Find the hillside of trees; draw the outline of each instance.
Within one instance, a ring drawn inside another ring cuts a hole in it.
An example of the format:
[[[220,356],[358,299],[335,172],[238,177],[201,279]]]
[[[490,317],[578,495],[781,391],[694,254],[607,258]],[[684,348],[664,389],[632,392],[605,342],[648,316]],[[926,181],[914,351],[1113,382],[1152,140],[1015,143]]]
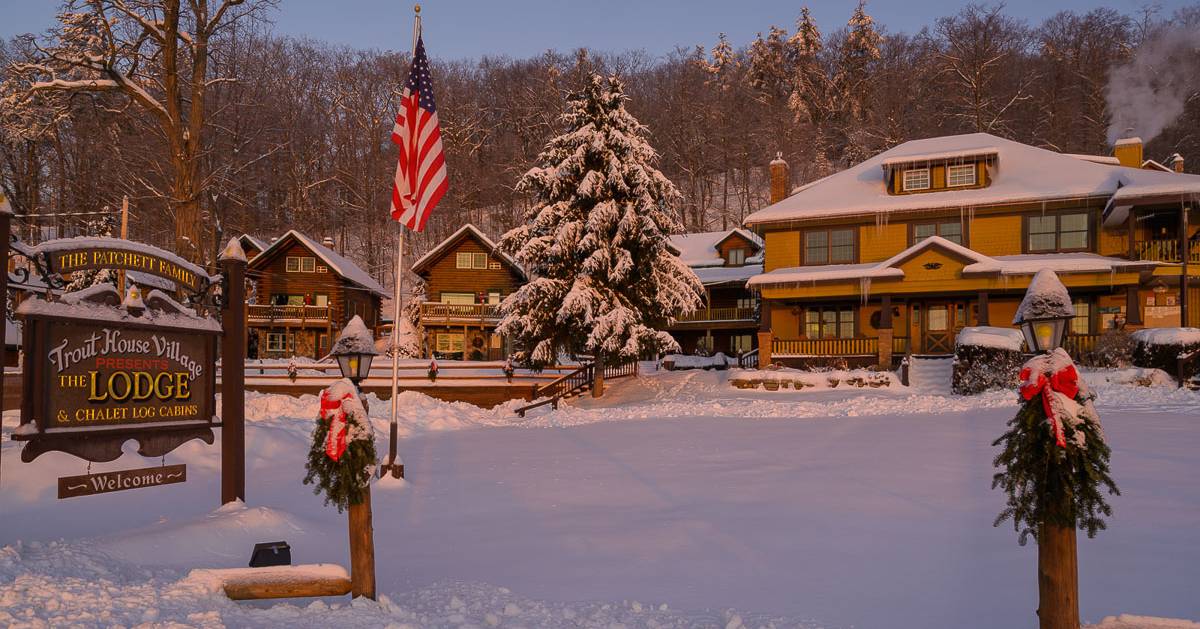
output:
[[[982,131],[1065,152],[1105,154],[1126,125],[1148,139],[1147,158],[1184,154],[1189,172],[1200,166],[1200,99],[1193,86],[1142,83],[1147,67],[1168,66],[1186,82],[1200,73],[1200,50],[1170,42],[1198,40],[1200,4],[1173,13],[1063,12],[1034,25],[996,6],[973,5],[938,19],[916,34],[890,33],[861,5],[840,24],[817,25],[802,8],[794,24],[765,27],[749,46],[735,50],[724,37],[656,58],[644,52],[566,51],[524,59],[434,60],[433,76],[451,183],[426,232],[409,239],[416,256],[468,221],[496,234],[515,225],[527,204],[514,186],[553,135],[568,94],[592,71],[620,75],[628,89],[630,111],[647,126],[663,171],[683,193],[677,219],[689,231],[729,228],[766,203],[766,164],[779,153],[791,164],[794,186],[819,178],[911,138]],[[407,65],[407,52],[362,50],[269,33],[274,2],[147,0],[86,0],[67,7],[52,32],[0,42],[0,184],[17,212],[22,238],[37,239],[78,229],[88,216],[46,216],[117,208],[126,194],[132,203],[131,236],[209,263],[227,236],[245,231],[267,239],[294,227],[319,238],[332,235],[342,250],[383,281],[390,284],[394,233],[387,212],[396,154],[388,139]],[[1160,88],[1159,100],[1139,97]]]

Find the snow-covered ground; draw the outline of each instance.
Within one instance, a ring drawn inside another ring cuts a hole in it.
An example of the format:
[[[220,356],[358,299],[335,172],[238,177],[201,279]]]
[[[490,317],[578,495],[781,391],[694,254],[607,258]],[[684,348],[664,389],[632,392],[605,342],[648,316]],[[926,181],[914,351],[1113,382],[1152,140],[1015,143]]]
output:
[[[380,602],[336,600],[233,603],[190,569],[244,566],[254,542],[288,540],[296,563],[347,563],[346,519],[300,483],[316,398],[248,394],[248,504],[219,508],[219,447],[193,442],[166,456],[166,463],[188,463],[188,482],[183,484],[56,501],[56,477],[86,472],[87,463],[55,452],[23,465],[16,444],[4,439],[0,483],[0,626],[469,626],[708,627],[1009,628],[1036,627],[1036,547],[1018,547],[1012,529],[990,526],[1004,499],[990,488],[994,440],[1015,410],[1015,393],[997,392],[971,398],[920,395],[904,387],[775,391],[734,389],[725,371],[650,372],[638,379],[614,382],[608,396],[515,418],[509,405],[488,411],[405,392],[401,447],[409,483],[375,489],[373,501]],[[1093,540],[1080,538],[1081,601],[1084,620],[1108,629],[1200,628],[1189,621],[1150,618],[1200,619],[1200,456],[1200,395],[1168,386],[1138,387],[1124,383],[1153,377],[1124,371],[1089,373],[1112,448],[1114,476],[1122,488],[1109,529]],[[93,471],[154,465],[130,451],[117,462],[92,466]],[[370,411],[383,448],[388,404],[371,399]],[[5,437],[16,425],[12,414],[5,417]]]

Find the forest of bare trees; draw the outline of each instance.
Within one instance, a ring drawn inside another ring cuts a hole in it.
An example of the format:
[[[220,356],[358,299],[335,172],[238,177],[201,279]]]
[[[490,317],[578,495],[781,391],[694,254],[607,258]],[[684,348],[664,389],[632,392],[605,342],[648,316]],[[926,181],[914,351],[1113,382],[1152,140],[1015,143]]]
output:
[[[1065,152],[1104,153],[1126,125],[1149,140],[1147,157],[1160,158],[1178,150],[1194,172],[1200,160],[1200,99],[1193,86],[1174,87],[1172,115],[1148,116],[1141,93],[1139,64],[1178,63],[1184,79],[1200,67],[1195,47],[1151,59],[1138,56],[1200,27],[1200,4],[1176,12],[1127,15],[1109,9],[1060,13],[1034,25],[996,6],[970,5],[914,34],[890,33],[861,5],[840,24],[819,25],[800,7],[795,24],[767,25],[749,46],[735,50],[724,37],[657,58],[644,52],[568,51],[519,60],[502,56],[434,62],[433,76],[451,185],[426,232],[409,239],[417,255],[468,221],[496,234],[515,225],[525,202],[513,187],[556,131],[566,95],[591,71],[618,74],[627,84],[630,110],[647,127],[665,172],[683,193],[678,219],[689,230],[730,228],[766,202],[766,165],[778,152],[791,163],[794,185],[823,176],[911,138],[982,131]],[[163,246],[202,262],[211,262],[222,239],[244,231],[267,239],[291,228],[335,239],[342,250],[389,284],[394,234],[387,212],[396,155],[389,136],[407,66],[407,52],[363,50],[269,33],[275,2],[260,0],[74,0],[51,32],[0,41],[0,184],[16,210],[22,238],[72,233],[87,217],[64,215],[116,208],[127,194],[132,205],[131,237]]]

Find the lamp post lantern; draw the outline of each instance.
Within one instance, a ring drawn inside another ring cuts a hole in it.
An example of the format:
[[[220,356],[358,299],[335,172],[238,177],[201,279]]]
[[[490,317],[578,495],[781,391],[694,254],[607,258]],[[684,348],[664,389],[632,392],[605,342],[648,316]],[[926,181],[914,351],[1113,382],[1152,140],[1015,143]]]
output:
[[[1053,272],[1044,268],[1034,276],[1013,320],[1014,324],[1019,325],[1029,349],[1035,353],[1048,353],[1062,346],[1067,332],[1067,324],[1075,315],[1069,292]]]

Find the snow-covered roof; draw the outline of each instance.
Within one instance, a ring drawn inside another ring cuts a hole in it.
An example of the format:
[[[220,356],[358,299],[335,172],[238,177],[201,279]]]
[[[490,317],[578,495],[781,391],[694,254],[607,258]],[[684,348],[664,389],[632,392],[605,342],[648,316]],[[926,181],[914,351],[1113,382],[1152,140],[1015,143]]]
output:
[[[966,262],[962,270],[963,275],[1032,275],[1044,269],[1062,273],[1133,271],[1151,268],[1160,263],[1149,261],[1134,261],[1088,253],[1027,254],[1004,256],[987,256],[939,236],[932,236],[918,242],[886,260],[872,263],[838,264],[781,268],[750,278],[748,286],[764,286],[858,279],[902,278],[906,275],[899,265],[926,249],[937,248]]]
[[[266,249],[268,245],[261,240],[247,233],[242,235],[238,238],[245,244],[248,244],[260,252]]]
[[[910,141],[879,154],[853,167],[807,185],[790,196],[747,217],[745,224],[753,225],[828,217],[868,216],[897,211],[970,207],[1016,203],[1114,197],[1114,192],[1135,200],[1142,193],[1193,195],[1200,198],[1200,176],[1159,172],[1096,162],[1027,145],[984,133],[976,133]],[[889,194],[885,182],[885,166],[917,159],[956,159],[956,155],[976,154],[992,148],[996,151],[990,170],[990,183],[987,187],[943,190],[928,193],[896,195]]]
[[[751,278],[762,273],[763,269],[762,264],[749,264],[742,266],[732,266],[728,267],[722,266],[702,267],[692,268],[695,274],[705,286],[711,286],[725,284],[734,284],[743,285]]]
[[[888,151],[892,154],[881,161],[882,167],[889,168],[901,165],[962,160],[997,157],[999,150],[996,146],[989,146],[964,147],[940,149],[930,152],[894,151]],[[906,145],[902,145],[896,148],[901,148]]]
[[[743,228],[735,228],[729,230],[671,235],[670,244],[677,251],[681,261],[694,269],[704,267],[721,266],[725,265],[725,260],[720,254],[719,245],[726,240],[735,236],[740,236],[750,242],[755,248],[755,252],[762,250],[763,242],[759,236]],[[747,262],[752,263],[761,260],[753,256],[748,256]]]
[[[490,253],[508,266],[522,278],[526,277],[525,272],[516,261],[498,248],[497,244],[471,223],[464,225],[414,262],[411,268],[412,273],[418,273],[445,253],[447,249],[464,237],[470,235],[477,239]]]
[[[1078,159],[1095,163],[1109,165],[1118,166],[1121,164],[1118,158],[1114,156],[1102,155],[1082,154],[1064,153],[1064,155]]]
[[[276,240],[250,262],[251,266],[263,265],[275,253],[284,247],[289,238],[293,238],[314,253],[317,257],[321,258],[330,269],[345,279],[381,297],[386,297],[390,294],[381,284],[353,262],[296,230],[292,229]]]

